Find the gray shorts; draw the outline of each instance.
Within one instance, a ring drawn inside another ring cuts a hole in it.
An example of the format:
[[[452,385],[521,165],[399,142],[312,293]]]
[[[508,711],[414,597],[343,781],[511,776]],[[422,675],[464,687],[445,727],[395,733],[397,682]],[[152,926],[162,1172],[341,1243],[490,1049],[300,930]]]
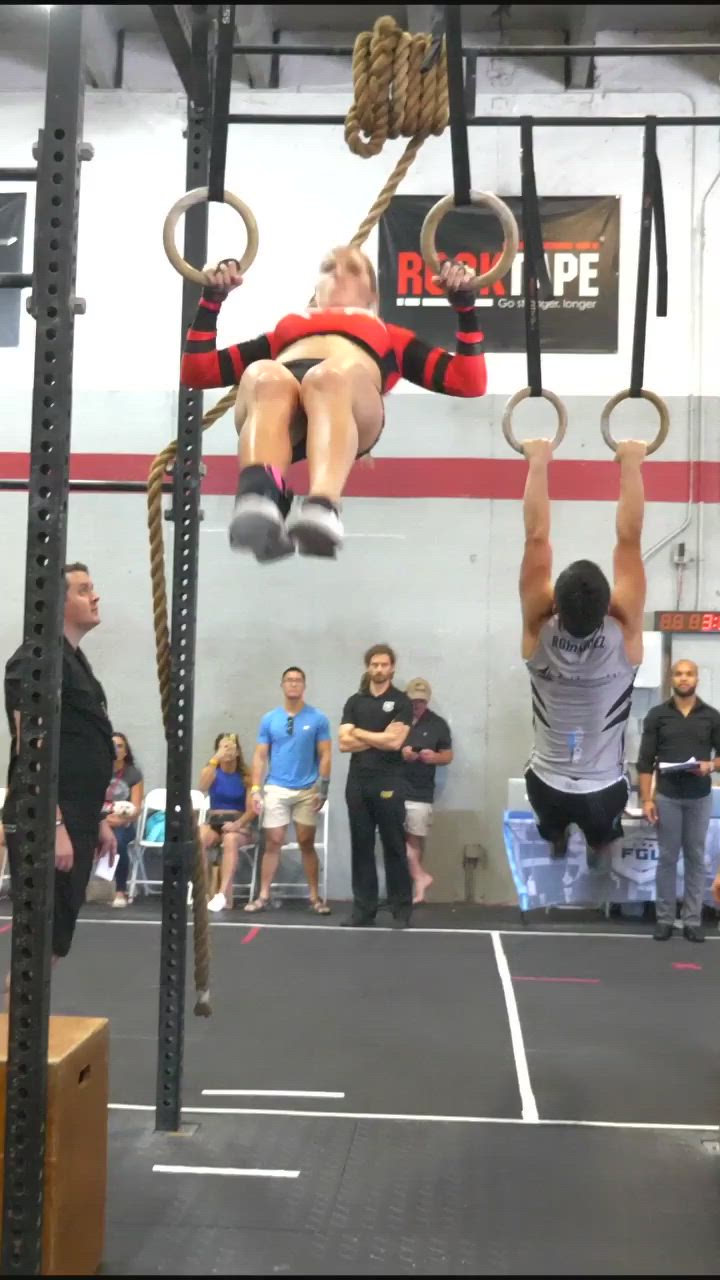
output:
[[[408,834],[423,838],[428,835],[432,823],[433,807],[432,803],[405,800],[405,829]]]

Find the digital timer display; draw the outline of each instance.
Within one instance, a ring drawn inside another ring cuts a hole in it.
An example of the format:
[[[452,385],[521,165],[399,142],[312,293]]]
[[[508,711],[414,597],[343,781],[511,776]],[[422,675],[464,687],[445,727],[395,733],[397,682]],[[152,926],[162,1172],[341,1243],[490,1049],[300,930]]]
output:
[[[677,633],[720,634],[720,611],[663,611],[655,613],[655,621],[654,626],[656,631]]]

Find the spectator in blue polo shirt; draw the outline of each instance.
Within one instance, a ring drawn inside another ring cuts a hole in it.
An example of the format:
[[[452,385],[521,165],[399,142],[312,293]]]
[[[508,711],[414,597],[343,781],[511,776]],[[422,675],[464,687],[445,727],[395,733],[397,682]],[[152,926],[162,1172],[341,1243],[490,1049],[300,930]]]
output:
[[[261,884],[258,898],[246,906],[245,911],[256,912],[267,909],[289,823],[294,823],[310,893],[311,909],[318,914],[329,914],[329,909],[319,896],[319,862],[315,848],[315,831],[318,815],[327,800],[331,769],[331,735],[327,716],[304,702],[306,681],[304,671],[294,666],[286,669],[282,676],[283,704],[266,714],[261,720],[252,768],[251,802],[262,819],[265,840],[261,868]]]

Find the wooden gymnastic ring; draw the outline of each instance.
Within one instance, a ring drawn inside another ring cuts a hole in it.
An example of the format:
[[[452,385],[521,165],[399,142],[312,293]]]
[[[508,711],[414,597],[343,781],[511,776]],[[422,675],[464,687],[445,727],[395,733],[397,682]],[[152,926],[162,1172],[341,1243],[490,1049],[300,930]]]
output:
[[[203,187],[187,191],[173,206],[166,217],[163,227],[163,244],[167,257],[178,273],[191,282],[202,285],[207,283],[202,272],[185,261],[177,249],[175,241],[175,229],[180,218],[190,207],[208,200],[208,187]],[[223,202],[233,208],[243,220],[247,234],[247,245],[244,255],[239,261],[239,273],[244,274],[253,263],[258,252],[259,234],[255,217],[247,205],[230,191],[223,191]]]
[[[531,387],[526,387],[514,394],[506,404],[502,418],[502,431],[507,442],[517,453],[524,454],[522,445],[515,436],[512,427],[512,414],[518,403],[532,396]],[[556,450],[564,438],[568,423],[567,409],[561,399],[553,392],[543,388],[540,395],[554,406],[558,417],[558,423],[556,433],[551,445],[552,451]]]
[[[506,275],[513,263],[519,247],[519,232],[516,220],[511,210],[500,198],[492,193],[471,191],[470,198],[472,205],[488,208],[495,213],[501,225],[504,237],[503,248],[500,258],[487,272],[473,277],[467,287],[478,291]],[[436,234],[440,223],[448,212],[456,207],[454,197],[450,195],[437,202],[429,211],[422,225],[420,239],[422,255],[425,263],[438,275],[441,267],[435,247]]]
[[[660,424],[656,436],[647,446],[646,457],[655,452],[664,442],[668,434],[670,423],[670,417],[668,408],[664,400],[653,392],[643,388],[639,393],[639,398],[643,398],[653,404],[659,413]],[[630,398],[636,398],[629,389],[622,391],[607,402],[602,411],[601,418],[601,430],[604,441],[613,452],[617,451],[618,443],[613,436],[610,429],[610,417],[615,408],[623,401]]]

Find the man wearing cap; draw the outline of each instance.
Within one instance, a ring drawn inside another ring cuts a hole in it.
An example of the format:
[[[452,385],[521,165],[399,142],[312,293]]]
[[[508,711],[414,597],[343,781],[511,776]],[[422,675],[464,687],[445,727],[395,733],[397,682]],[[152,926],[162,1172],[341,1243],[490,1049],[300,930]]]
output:
[[[410,681],[405,691],[413,706],[413,724],[402,752],[404,764],[407,858],[414,885],[413,904],[425,902],[425,893],[433,882],[433,878],[422,865],[425,842],[432,820],[436,767],[450,764],[453,758],[451,731],[446,721],[428,708],[433,693],[429,682],[420,676]]]

